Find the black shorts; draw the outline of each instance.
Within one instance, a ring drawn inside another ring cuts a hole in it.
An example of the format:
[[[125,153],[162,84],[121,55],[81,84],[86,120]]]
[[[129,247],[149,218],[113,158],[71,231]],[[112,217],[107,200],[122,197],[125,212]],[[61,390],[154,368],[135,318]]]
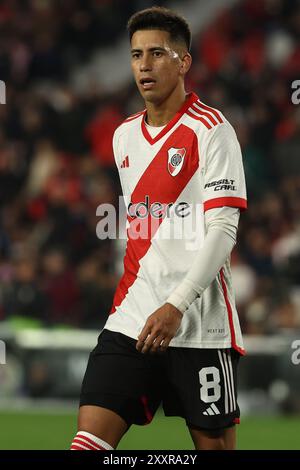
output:
[[[239,414],[239,408],[237,404],[237,368],[239,355],[234,349],[206,349],[169,347],[165,353],[150,353],[142,354],[136,350],[136,340],[119,333],[103,330],[99,336],[97,345],[90,355],[81,390],[80,405],[97,405],[114,411],[126,421],[128,427],[132,424],[144,425],[150,423],[158,407],[161,403],[166,416],[179,416],[184,418],[188,426],[204,429],[218,429],[228,427],[238,422]]]

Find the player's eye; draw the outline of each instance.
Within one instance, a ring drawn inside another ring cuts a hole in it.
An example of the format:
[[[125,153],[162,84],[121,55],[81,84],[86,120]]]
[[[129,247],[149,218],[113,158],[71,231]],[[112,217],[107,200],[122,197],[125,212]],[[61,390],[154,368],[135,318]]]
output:
[[[132,57],[134,59],[136,59],[140,57],[140,53],[136,53],[138,52],[134,53],[133,52]]]
[[[154,51],[153,54],[155,57],[161,57],[162,56],[162,52],[160,51]]]

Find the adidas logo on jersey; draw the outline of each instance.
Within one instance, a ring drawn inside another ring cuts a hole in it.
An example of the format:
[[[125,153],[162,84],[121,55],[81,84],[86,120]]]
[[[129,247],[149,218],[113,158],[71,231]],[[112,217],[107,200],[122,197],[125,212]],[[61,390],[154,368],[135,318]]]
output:
[[[128,168],[129,166],[129,159],[128,154],[124,159],[121,165],[121,168]]]
[[[203,412],[203,415],[216,415],[220,414],[220,412],[216,405],[213,403],[212,402],[211,406],[206,409],[207,410]]]

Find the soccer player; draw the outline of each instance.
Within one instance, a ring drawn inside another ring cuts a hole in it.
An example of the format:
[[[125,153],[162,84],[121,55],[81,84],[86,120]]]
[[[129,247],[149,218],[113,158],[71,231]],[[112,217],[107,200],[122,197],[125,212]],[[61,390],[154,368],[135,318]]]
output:
[[[202,102],[194,92],[186,93],[184,80],[192,61],[190,53],[191,33],[186,20],[172,11],[157,6],[135,13],[127,23],[131,46],[131,66],[138,89],[145,102],[146,109],[128,118],[115,130],[113,147],[127,208],[127,244],[124,262],[124,274],[118,285],[110,314],[95,349],[91,352],[81,391],[78,431],[70,449],[114,449],[132,424],[144,425],[150,422],[161,403],[166,416],[184,417],[196,449],[235,449],[235,425],[239,419],[239,408],[237,402],[237,367],[239,358],[244,350],[231,280],[230,254],[235,244],[240,211],[247,208],[245,181],[240,147],[233,129],[221,112]],[[194,219],[196,231],[189,224],[180,232],[183,222]]]

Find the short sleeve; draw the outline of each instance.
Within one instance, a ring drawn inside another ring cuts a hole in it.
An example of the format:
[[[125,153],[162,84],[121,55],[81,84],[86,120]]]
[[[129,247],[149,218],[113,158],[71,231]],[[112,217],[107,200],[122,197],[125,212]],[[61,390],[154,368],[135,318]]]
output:
[[[122,173],[122,143],[121,138],[122,134],[120,132],[120,128],[119,126],[114,133],[112,141],[113,152],[116,165],[118,170],[121,187],[123,196],[125,202],[125,206],[129,205],[128,204],[128,197],[125,190],[127,186],[126,187],[126,183],[124,180],[124,173]]]
[[[244,210],[247,208],[247,202],[246,187],[242,156],[240,146],[233,128],[227,121],[217,127],[214,131],[207,146],[205,159],[203,197],[204,211],[214,208],[225,206],[234,207]]]
[[[113,151],[115,162],[118,168],[119,168],[120,157],[119,154],[119,135],[118,128],[117,128],[113,136],[112,143]]]

